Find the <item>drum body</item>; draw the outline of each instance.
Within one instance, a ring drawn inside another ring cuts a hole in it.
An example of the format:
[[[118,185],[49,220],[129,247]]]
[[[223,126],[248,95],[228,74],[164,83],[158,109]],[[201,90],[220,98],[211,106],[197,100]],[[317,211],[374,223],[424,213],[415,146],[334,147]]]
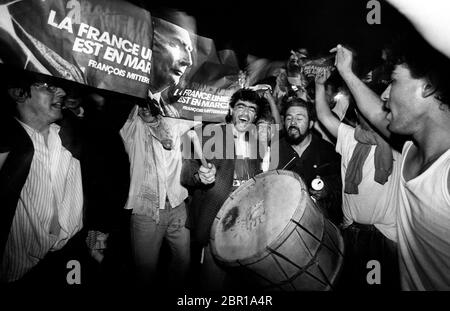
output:
[[[212,227],[210,241],[212,253],[218,261],[227,267],[239,267],[248,282],[252,285],[252,289],[292,291],[305,290],[332,290],[342,269],[344,247],[343,240],[338,228],[325,218],[308,194],[305,184],[297,174],[289,171],[278,170],[263,173],[246,182],[230,195],[217,215]]]

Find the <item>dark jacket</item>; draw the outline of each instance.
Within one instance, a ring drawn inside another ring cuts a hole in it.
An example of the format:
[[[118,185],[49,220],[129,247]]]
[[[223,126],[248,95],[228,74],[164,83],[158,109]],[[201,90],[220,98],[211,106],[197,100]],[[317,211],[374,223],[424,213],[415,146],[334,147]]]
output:
[[[295,172],[302,178],[308,188],[311,189],[311,183],[318,175],[323,180],[327,188],[326,194],[323,199],[318,200],[318,204],[327,212],[329,217],[335,224],[339,224],[342,220],[342,211],[341,207],[342,199],[342,183],[340,173],[340,155],[335,152],[334,146],[317,135],[312,133],[312,141],[300,158],[297,153],[287,141],[284,137],[279,140],[279,151],[278,155],[279,159],[276,169],[283,169]]]
[[[223,157],[211,158],[205,153],[206,160],[215,165],[217,171],[214,184],[209,185],[205,185],[200,182],[197,173],[200,166],[200,161],[191,158],[184,160],[181,176],[181,183],[190,190],[191,200],[188,211],[188,218],[186,226],[191,230],[191,235],[192,239],[202,245],[208,244],[209,240],[211,227],[216,216],[225,201],[231,193],[232,189],[235,165],[234,141],[232,131],[232,126],[218,125],[214,127],[223,134]],[[249,161],[249,172],[250,178],[260,173],[261,159],[255,145],[254,152],[252,157]],[[217,143],[220,143],[219,136],[215,135],[204,136],[198,133],[198,137],[202,137],[202,145],[209,144],[215,139]],[[228,152],[229,157],[225,158]]]
[[[0,255],[3,257],[4,248],[7,241],[21,191],[27,178],[31,165],[34,153],[33,143],[23,127],[13,118],[6,118],[1,121],[0,130],[0,153],[9,152],[8,156],[0,171],[0,201],[2,205],[0,220]],[[73,156],[79,160],[81,155],[81,141],[71,132],[72,130],[62,126],[59,134],[63,146],[72,153]]]

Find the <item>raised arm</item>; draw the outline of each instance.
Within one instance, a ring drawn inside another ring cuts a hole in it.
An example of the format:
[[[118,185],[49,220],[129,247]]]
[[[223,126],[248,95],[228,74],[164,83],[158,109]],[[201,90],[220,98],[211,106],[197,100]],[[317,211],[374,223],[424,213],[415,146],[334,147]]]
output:
[[[387,112],[383,108],[383,102],[379,96],[366,85],[353,73],[352,68],[353,56],[350,50],[340,45],[330,51],[331,52],[336,52],[336,66],[342,78],[343,78],[351,92],[361,113],[368,119],[370,123],[374,126],[386,137],[390,137],[390,133],[387,128],[388,124],[386,117]]]
[[[281,124],[281,118],[279,110],[276,103],[275,99],[270,92],[270,90],[266,90],[263,94],[264,98],[269,102],[271,113],[275,121],[275,124]]]
[[[330,75],[330,71],[325,71],[315,77],[315,107],[318,119],[333,136],[337,137],[338,133],[338,129],[340,124],[340,120],[333,114],[326,99],[325,88],[325,83]]]

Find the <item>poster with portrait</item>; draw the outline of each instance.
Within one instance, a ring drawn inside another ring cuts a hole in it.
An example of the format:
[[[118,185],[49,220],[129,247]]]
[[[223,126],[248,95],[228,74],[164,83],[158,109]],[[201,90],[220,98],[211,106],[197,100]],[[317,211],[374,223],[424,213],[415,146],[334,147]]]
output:
[[[178,112],[180,118],[192,120],[196,119],[205,122],[224,122],[229,110],[229,102],[233,93],[239,89],[238,77],[239,75],[239,69],[237,61],[233,51],[227,50],[217,52],[213,39],[191,34],[194,48],[192,52],[192,64],[178,84],[171,87],[163,94],[165,101],[171,103]]]
[[[150,12],[124,1],[112,0],[31,0],[1,1],[0,8],[0,60],[4,64],[69,80],[95,87],[139,97],[146,97],[151,67],[153,29]]]
[[[197,35],[192,31],[173,24],[173,28],[188,34],[191,47],[189,64],[176,71],[177,78],[160,83],[158,77],[170,75],[162,64],[166,61],[159,54],[170,57],[169,52],[158,53],[158,47],[165,45],[177,45],[176,41],[171,42],[167,37],[170,22],[153,16],[149,11],[120,0],[13,0],[0,2],[0,62],[6,65],[53,76],[97,88],[121,93],[141,98],[146,98],[149,90],[156,89],[157,93],[162,92],[163,101],[177,111],[176,117],[191,120],[196,118],[206,122],[223,122],[228,112],[228,105],[231,95],[239,88],[238,79],[239,68],[233,51],[217,51],[213,40]],[[164,30],[153,29],[163,25]]]

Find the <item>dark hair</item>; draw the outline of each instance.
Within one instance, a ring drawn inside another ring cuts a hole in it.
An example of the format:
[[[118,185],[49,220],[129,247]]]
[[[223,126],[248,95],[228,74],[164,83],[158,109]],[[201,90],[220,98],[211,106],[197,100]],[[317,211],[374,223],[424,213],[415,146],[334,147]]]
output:
[[[29,94],[31,85],[35,83],[46,83],[60,87],[65,89],[72,86],[76,84],[74,82],[51,76],[35,72],[24,70],[3,65],[0,67],[0,71],[5,78],[6,79],[5,83],[6,89],[18,88],[22,89]]]
[[[434,97],[450,108],[450,85],[448,76],[450,71],[450,60],[432,47],[417,33],[407,33],[403,38],[392,45],[392,52],[387,61],[392,70],[395,65],[403,65],[408,68],[413,78],[426,80],[434,89]]]
[[[259,121],[264,121],[268,123],[273,124],[275,123],[275,121],[274,117],[270,114],[264,114],[260,116],[256,121],[256,123],[261,122]]]
[[[313,103],[309,103],[302,99],[297,97],[289,97],[287,98],[283,98],[283,102],[282,115],[286,117],[287,110],[292,107],[302,107],[306,109],[308,116],[309,120],[311,121],[315,121],[316,119],[314,104]]]
[[[257,105],[257,109],[256,120],[260,116],[263,110],[264,106],[265,100],[259,96],[257,92],[247,88],[242,88],[235,92],[232,96],[229,104],[232,109],[239,100],[251,102]]]

